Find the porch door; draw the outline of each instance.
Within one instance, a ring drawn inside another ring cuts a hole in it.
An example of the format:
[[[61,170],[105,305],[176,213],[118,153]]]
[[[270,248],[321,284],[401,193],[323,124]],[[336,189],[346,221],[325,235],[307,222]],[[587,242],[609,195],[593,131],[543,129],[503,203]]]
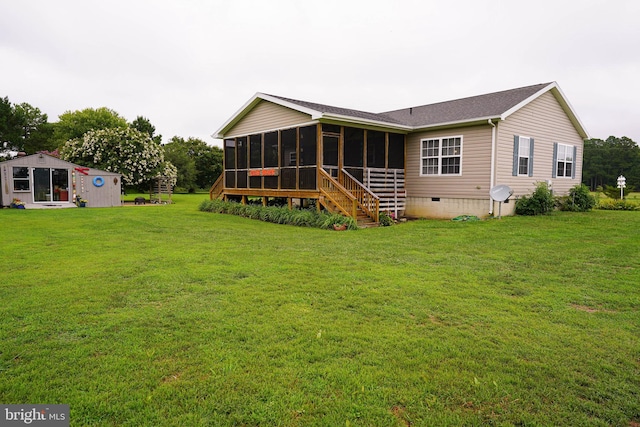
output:
[[[338,156],[339,138],[339,134],[323,134],[323,153],[322,166],[328,174],[329,173],[332,177],[337,178],[338,176]]]

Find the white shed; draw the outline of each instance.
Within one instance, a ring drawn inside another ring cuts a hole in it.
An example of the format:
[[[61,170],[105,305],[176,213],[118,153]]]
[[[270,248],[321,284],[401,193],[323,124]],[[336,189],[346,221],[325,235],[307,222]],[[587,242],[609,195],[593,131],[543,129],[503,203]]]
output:
[[[86,200],[86,207],[106,207],[119,206],[121,202],[121,175],[117,173],[104,171],[74,164],[46,154],[35,154],[20,157],[0,163],[1,172],[0,177],[1,186],[0,193],[0,200],[3,207],[10,206],[13,200],[17,199],[23,202],[27,208],[46,208],[75,207],[80,200]]]

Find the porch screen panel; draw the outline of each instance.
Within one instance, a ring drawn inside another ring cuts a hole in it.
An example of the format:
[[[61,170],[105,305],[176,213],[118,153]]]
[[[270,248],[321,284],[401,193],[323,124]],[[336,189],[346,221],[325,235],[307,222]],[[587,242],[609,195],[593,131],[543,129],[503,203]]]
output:
[[[344,165],[351,167],[363,167],[364,130],[360,129],[345,127],[344,146]]]
[[[262,135],[252,135],[249,137],[250,143],[250,157],[249,168],[262,168]]]
[[[248,182],[248,172],[247,168],[248,164],[248,137],[241,137],[236,139],[236,164],[237,166],[236,183],[237,188],[247,188]]]
[[[296,178],[297,172],[296,168],[297,164],[297,129],[294,128],[281,131],[280,135],[281,141],[281,167],[280,172],[281,176],[281,180],[280,184],[282,189],[296,189]]]
[[[360,129],[345,127],[344,130],[344,169],[355,178],[361,182],[363,181],[364,147],[364,130]]]
[[[316,125],[309,126],[300,128],[300,159],[299,166],[315,166],[316,164],[317,132]]]
[[[272,132],[264,134],[264,167],[268,168],[271,167],[278,167],[278,132]]]
[[[367,168],[385,168],[385,133],[377,131],[367,131]]]
[[[237,169],[247,169],[247,137],[236,138],[236,143]]]
[[[257,169],[262,168],[262,135],[251,135],[249,138],[249,167],[252,169]],[[249,176],[249,188],[262,188],[262,176]]]
[[[224,142],[225,149],[224,153],[224,157],[225,169],[230,170],[236,168],[235,163],[235,139],[226,139]]]
[[[225,171],[225,186],[228,188],[235,188],[236,186],[236,171],[234,170],[229,170]]]
[[[271,132],[264,134],[264,168],[277,168],[279,164],[278,161],[278,132]],[[269,189],[278,189],[279,176],[265,176],[263,179],[263,187]]]
[[[341,130],[341,128],[339,125],[327,124],[322,124],[322,131],[328,133],[332,133],[339,134]]]
[[[404,169],[405,147],[405,136],[402,134],[389,133],[388,160],[388,168],[393,169]]]
[[[299,170],[299,189],[315,190],[316,188],[317,173],[315,167],[301,167]]]

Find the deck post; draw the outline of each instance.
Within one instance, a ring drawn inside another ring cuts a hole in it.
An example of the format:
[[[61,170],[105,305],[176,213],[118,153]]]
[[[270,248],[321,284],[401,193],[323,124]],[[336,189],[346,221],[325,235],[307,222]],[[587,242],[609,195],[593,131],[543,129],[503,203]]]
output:
[[[265,208],[268,204],[268,198],[264,196],[262,198],[262,204]]]

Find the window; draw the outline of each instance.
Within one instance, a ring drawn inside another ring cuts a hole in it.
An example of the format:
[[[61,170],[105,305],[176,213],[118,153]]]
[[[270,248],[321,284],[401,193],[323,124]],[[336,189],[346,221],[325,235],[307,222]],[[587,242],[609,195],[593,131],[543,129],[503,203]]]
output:
[[[13,167],[13,181],[14,191],[17,192],[26,191],[30,191],[29,174],[29,168],[25,167]]]
[[[514,135],[513,167],[513,176],[533,176],[534,141],[533,138]]]
[[[556,143],[554,146],[554,172],[553,177],[562,177],[575,178],[574,160],[576,155],[576,147],[574,146]]]
[[[461,175],[462,136],[450,137],[432,139],[425,139],[421,141],[421,175]]]

